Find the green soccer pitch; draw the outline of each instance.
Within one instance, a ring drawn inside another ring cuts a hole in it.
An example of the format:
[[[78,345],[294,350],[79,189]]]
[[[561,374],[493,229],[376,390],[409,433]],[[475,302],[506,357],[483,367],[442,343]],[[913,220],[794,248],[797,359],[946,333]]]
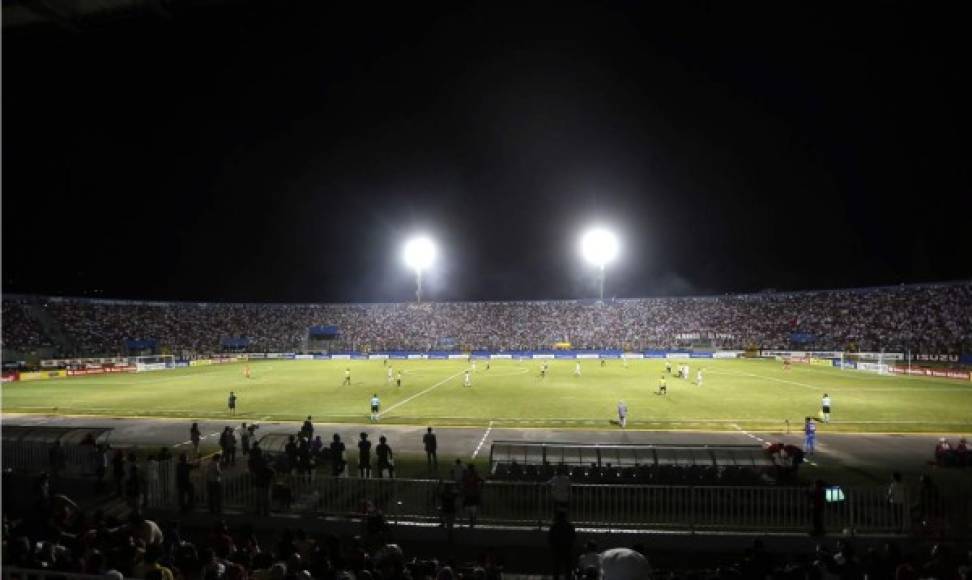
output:
[[[619,399],[625,401],[629,409],[627,429],[784,430],[788,419],[792,430],[800,431],[804,417],[817,415],[824,392],[833,398],[832,422],[827,430],[854,432],[972,432],[972,383],[943,379],[891,376],[798,365],[786,372],[777,361],[700,359],[685,360],[690,366],[692,382],[665,375],[665,360],[632,360],[625,368],[620,360],[609,360],[603,368],[597,360],[581,360],[581,377],[574,376],[575,360],[551,360],[547,377],[540,378],[540,361],[493,360],[488,371],[484,360],[477,361],[470,388],[462,386],[468,361],[390,360],[387,364],[403,374],[402,387],[388,382],[382,361],[343,361],[285,360],[249,361],[252,378],[243,377],[244,363],[132,374],[105,375],[5,384],[2,391],[3,412],[79,415],[133,416],[199,419],[227,417],[227,396],[232,389],[238,396],[237,417],[258,421],[300,420],[311,414],[316,422],[368,423],[370,398],[375,392],[381,398],[382,423],[453,425],[528,427],[618,429],[616,411]],[[668,384],[668,395],[655,395],[658,379],[664,374]],[[695,386],[695,372],[704,368],[704,385]],[[345,369],[351,369],[351,385],[343,385]]]

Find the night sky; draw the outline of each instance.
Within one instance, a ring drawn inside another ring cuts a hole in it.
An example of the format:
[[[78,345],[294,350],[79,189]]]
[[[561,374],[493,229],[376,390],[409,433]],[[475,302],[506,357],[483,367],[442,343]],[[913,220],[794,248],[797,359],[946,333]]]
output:
[[[439,240],[443,260],[429,276],[426,296],[432,300],[586,298],[596,295],[593,272],[577,257],[578,230],[595,221],[616,228],[622,239],[622,256],[608,271],[606,295],[617,297],[839,287],[957,279],[972,277],[972,173],[970,169],[970,36],[959,3],[672,3],[667,9],[638,2],[420,3],[219,2],[201,9],[176,1],[170,18],[150,16],[84,24],[73,32],[55,28],[3,29],[3,290],[13,292],[160,299],[275,301],[401,301],[413,298],[413,280],[401,264],[399,244],[413,232],[425,231]]]

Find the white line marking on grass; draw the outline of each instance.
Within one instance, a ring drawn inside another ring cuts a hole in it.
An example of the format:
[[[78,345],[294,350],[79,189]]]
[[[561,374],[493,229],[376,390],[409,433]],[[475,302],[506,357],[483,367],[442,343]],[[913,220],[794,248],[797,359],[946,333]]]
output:
[[[488,427],[478,445],[474,451],[472,455],[471,459],[475,460],[477,456],[487,439],[492,429],[493,425],[492,419],[489,423]]]
[[[760,375],[753,373],[735,373],[720,371],[709,371],[710,374],[725,375],[755,378],[778,382],[798,386],[809,389],[816,390],[820,390],[820,387],[804,383]]]
[[[379,418],[387,414],[396,408],[401,406],[420,396],[421,396],[433,390],[452,379],[463,373],[465,371],[459,371],[423,390],[389,407],[378,415]]]

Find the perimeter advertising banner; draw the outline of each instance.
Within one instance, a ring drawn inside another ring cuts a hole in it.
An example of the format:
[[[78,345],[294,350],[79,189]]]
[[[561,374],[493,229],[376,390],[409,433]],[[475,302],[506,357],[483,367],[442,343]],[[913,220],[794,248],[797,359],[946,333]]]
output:
[[[55,370],[51,371],[43,371],[21,372],[18,378],[22,381],[45,380],[64,377],[68,376],[66,370]]]

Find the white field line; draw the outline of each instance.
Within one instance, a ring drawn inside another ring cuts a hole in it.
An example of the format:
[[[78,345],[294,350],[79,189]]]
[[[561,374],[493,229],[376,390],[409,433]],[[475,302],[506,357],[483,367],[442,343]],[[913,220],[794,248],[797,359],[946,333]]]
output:
[[[492,429],[493,425],[493,421],[490,421],[488,427],[479,443],[472,454],[471,459],[475,460],[486,441]]]
[[[443,384],[456,377],[457,377],[465,371],[463,370],[451,375],[427,388],[389,407],[382,412],[379,413],[379,418],[384,415],[416,398],[425,394],[437,388]]]
[[[722,371],[707,371],[712,374],[755,378],[798,386],[816,391],[820,391],[821,387],[816,386],[804,383],[760,375],[753,373],[734,373]]]

